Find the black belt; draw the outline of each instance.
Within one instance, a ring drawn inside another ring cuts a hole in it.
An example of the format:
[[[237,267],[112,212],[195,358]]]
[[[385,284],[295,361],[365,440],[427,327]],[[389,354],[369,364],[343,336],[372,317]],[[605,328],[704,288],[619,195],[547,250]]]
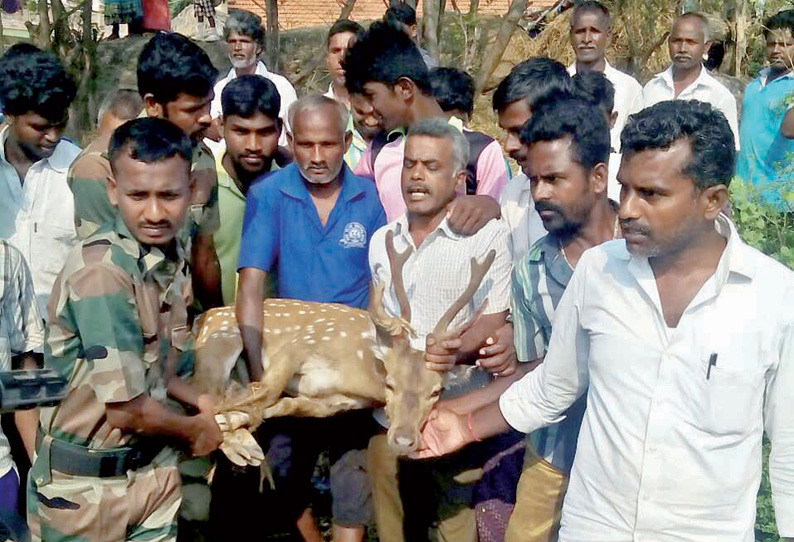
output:
[[[101,450],[88,448],[51,437],[49,441],[49,468],[65,474],[105,478],[125,475],[129,471],[134,471],[149,465],[165,446],[160,443],[141,443],[135,446]],[[44,434],[40,426],[37,432],[37,449],[41,449],[41,444],[44,439]]]

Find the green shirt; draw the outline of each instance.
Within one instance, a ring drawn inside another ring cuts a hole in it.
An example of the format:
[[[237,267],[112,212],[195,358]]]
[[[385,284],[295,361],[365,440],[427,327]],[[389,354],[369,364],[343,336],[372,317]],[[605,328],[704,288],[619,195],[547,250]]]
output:
[[[220,226],[213,236],[214,243],[221,269],[223,303],[228,306],[235,304],[237,284],[237,271],[246,199],[237,184],[230,176],[222,164],[222,160],[225,154],[225,148],[217,152],[216,163],[218,186],[218,205],[220,220]],[[275,294],[275,278],[269,274],[264,296],[272,298]],[[271,166],[270,172],[275,171],[279,168],[274,161]]]
[[[139,244],[118,216],[114,221],[106,223],[71,251],[54,287],[48,309],[49,320],[45,334],[45,365],[58,371],[68,378],[70,390],[61,405],[41,410],[41,424],[44,431],[56,438],[93,449],[113,448],[127,444],[135,437],[112,427],[107,421],[105,404],[129,401],[143,394],[162,402],[166,400],[165,379],[168,363],[172,363],[178,371],[192,365],[193,342],[187,309],[192,301],[190,273],[181,243],[174,243],[168,251]]]

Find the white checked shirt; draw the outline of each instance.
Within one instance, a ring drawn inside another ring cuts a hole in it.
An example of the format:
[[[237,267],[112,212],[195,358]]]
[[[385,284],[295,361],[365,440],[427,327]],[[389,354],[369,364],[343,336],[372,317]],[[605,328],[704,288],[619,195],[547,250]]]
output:
[[[622,239],[590,249],[583,255],[557,309],[549,350],[541,367],[510,387],[500,400],[501,411],[510,425],[525,433],[553,423],[589,384],[587,406],[563,511],[559,541],[753,542],[756,494],[760,483],[762,434],[765,428],[772,442],[770,472],[780,536],[794,536],[794,349],[794,273],[743,243],[728,219],[720,216],[716,228],[729,240],[714,275],[707,281],[685,311],[676,329],[667,330],[653,272],[646,258],[630,256]],[[708,370],[713,354],[717,362]]]
[[[660,102],[677,99],[682,100],[696,100],[708,103],[723,113],[727,119],[733,133],[737,150],[739,146],[738,117],[736,100],[731,91],[711,75],[705,67],[701,67],[700,76],[677,96],[675,96],[673,77],[673,65],[666,70],[658,74],[646,84],[643,90],[643,107],[647,108]]]
[[[502,219],[508,227],[510,235],[509,237],[512,260],[516,262],[524,257],[535,242],[547,234],[541,219],[534,206],[534,202],[531,193],[530,182],[525,174],[521,173],[507,182],[500,200]]]
[[[69,251],[77,242],[74,220],[74,202],[73,195],[67,183],[68,168],[80,152],[80,148],[65,140],[61,140],[51,156],[32,165],[22,183],[12,165],[5,159],[5,144],[9,131],[5,129],[0,134],[0,239],[6,239],[21,252],[31,271],[40,314],[46,314],[46,305],[57,275],[61,271]]]
[[[0,371],[11,371],[11,356],[41,349],[43,343],[44,333],[43,323],[38,310],[29,270],[20,252],[4,241],[0,241]],[[0,429],[0,478],[11,469],[12,462],[8,440]]]
[[[262,61],[258,61],[256,68],[255,74],[265,77],[274,83],[281,99],[279,117],[282,121],[284,125],[279,141],[279,145],[283,146],[287,145],[286,133],[289,131],[288,114],[289,108],[293,102],[297,101],[297,95],[293,86],[287,78],[269,71]],[[222,91],[229,82],[237,77],[235,69],[233,67],[225,77],[219,80],[214,87],[214,98],[211,104],[211,115],[213,119],[222,115],[222,108],[221,99]]]
[[[639,112],[643,106],[642,87],[638,81],[631,76],[620,71],[606,62],[604,73],[605,77],[613,84],[615,92],[614,99],[614,110],[617,114],[616,122],[610,132],[612,146],[615,151],[620,151],[620,135],[630,115]],[[578,72],[575,63],[568,68],[569,75],[574,76]]]

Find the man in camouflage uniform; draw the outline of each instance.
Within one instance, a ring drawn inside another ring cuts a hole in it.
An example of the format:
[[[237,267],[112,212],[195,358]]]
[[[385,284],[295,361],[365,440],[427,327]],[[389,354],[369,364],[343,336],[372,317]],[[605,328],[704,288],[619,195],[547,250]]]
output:
[[[159,119],[136,119],[117,129],[110,142],[109,157],[114,179],[110,181],[109,195],[119,214],[72,250],[52,292],[45,341],[45,363],[67,375],[71,391],[59,406],[42,411],[37,457],[31,471],[28,495],[29,519],[34,540],[65,541],[175,540],[177,515],[182,493],[174,445],[189,449],[192,455],[206,455],[218,447],[222,436],[212,415],[210,401],[198,395],[175,374],[178,366],[190,365],[192,342],[188,309],[192,300],[190,274],[182,243],[176,240],[190,206],[193,190],[188,168],[192,150],[187,136],[173,124]],[[166,402],[167,398],[182,405],[180,410]]]
[[[210,106],[213,96],[213,85],[218,75],[207,54],[197,45],[182,35],[173,33],[158,33],[148,42],[139,55],[137,71],[138,91],[144,103],[146,115],[169,120],[183,130],[190,138],[193,148],[191,176],[195,184],[194,200],[190,210],[189,226],[184,233],[186,240],[193,240],[190,252],[197,298],[204,308],[222,305],[220,267],[213,243],[213,235],[220,226],[217,179],[214,156],[203,142],[205,132],[211,125]],[[75,198],[75,222],[79,237],[83,240],[116,215],[106,195],[107,159],[104,155],[107,147],[94,141],[90,146],[92,152],[81,155],[69,171],[68,181]]]

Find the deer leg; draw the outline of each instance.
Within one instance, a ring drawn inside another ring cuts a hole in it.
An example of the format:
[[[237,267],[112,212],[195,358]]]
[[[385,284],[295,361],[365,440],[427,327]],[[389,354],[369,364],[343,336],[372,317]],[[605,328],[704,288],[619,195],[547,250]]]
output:
[[[344,411],[361,408],[362,400],[346,395],[331,395],[320,398],[315,398],[299,396],[282,398],[272,406],[264,411],[263,419],[288,416],[325,418]]]

